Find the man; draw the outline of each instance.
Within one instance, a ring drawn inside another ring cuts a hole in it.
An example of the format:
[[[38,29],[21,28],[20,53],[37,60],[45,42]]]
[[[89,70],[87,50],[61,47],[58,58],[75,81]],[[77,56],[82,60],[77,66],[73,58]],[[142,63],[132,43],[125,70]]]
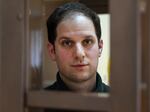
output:
[[[98,59],[101,55],[103,47],[103,42],[101,38],[101,33],[100,22],[99,18],[96,13],[82,4],[74,2],[70,3],[68,3],[61,6],[55,9],[55,10],[50,16],[47,21],[48,37],[48,52],[51,59],[56,62],[59,72],[58,70],[57,77],[57,81],[52,85],[46,88],[46,90],[68,91],[81,92],[108,92],[109,90],[109,86],[105,85],[102,81],[100,75],[97,73]]]

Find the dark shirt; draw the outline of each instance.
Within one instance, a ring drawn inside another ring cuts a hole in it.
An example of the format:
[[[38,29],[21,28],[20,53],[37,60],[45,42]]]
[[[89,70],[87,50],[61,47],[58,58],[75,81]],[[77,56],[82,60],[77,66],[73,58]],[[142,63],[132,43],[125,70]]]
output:
[[[56,82],[55,82],[51,85],[46,88],[45,89],[45,90],[60,91],[71,91],[66,85],[61,78],[59,74],[59,73],[58,71],[56,78],[57,78]],[[94,92],[99,92],[108,93],[110,89],[110,87],[103,83],[101,78],[99,74],[97,72],[96,77],[96,84],[95,88],[91,91]],[[50,109],[45,109],[44,112],[77,112],[75,111],[68,111],[64,110]]]
[[[46,90],[61,91],[71,91],[66,85],[61,78],[58,72],[57,74],[57,78],[56,82],[55,82],[51,85],[44,89]],[[109,88],[110,90],[109,86],[108,86],[102,82],[102,80],[99,74],[97,72],[96,77],[96,84],[95,88],[93,88],[92,92],[102,92],[106,93],[109,92]]]

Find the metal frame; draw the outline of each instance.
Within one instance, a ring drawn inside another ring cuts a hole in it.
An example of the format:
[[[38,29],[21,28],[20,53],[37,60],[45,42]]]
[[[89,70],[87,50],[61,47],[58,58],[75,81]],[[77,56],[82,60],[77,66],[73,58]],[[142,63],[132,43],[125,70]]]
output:
[[[114,1],[110,1],[111,22],[111,51],[112,61],[111,68],[112,66],[111,73],[111,89],[112,105],[112,112],[137,112],[137,107],[136,103],[138,96],[139,98],[137,91],[138,88],[136,87],[137,83],[137,63],[137,51],[138,53],[137,43],[138,39],[137,34],[137,25],[138,17],[137,12],[138,8],[137,5],[138,5],[136,0],[128,0],[124,1],[116,0],[112,0]]]
[[[2,0],[2,8],[3,12],[0,17],[3,28],[4,29],[0,29],[2,33],[1,44],[1,56],[0,54],[1,61],[0,65],[1,69],[0,80],[0,99],[0,111],[5,112],[21,112],[25,111],[25,107],[24,103],[28,103],[25,105],[28,107],[54,107],[66,109],[70,109],[85,110],[85,106],[89,106],[91,110],[100,111],[104,110],[114,112],[138,112],[137,104],[139,96],[137,84],[139,83],[138,79],[136,74],[141,75],[138,72],[140,68],[136,65],[139,58],[137,55],[139,53],[138,49],[137,28],[138,23],[137,6],[137,0],[110,0],[111,25],[111,63],[111,89],[110,96],[103,98],[98,96],[92,95],[79,94],[71,93],[58,93],[38,91],[32,91],[28,89],[31,87],[24,87],[27,86],[31,86],[28,83],[28,76],[26,77],[28,73],[29,63],[27,57],[28,48],[29,35],[27,34],[28,26],[25,26],[29,21],[25,19],[29,19],[23,16],[28,13],[28,1],[20,0],[21,1],[15,0]],[[58,102],[63,104],[66,100],[68,101],[66,105],[57,105]],[[77,107],[74,105],[79,102],[82,106]],[[73,96],[75,102],[70,103]],[[56,101],[56,97],[59,97],[61,100]],[[9,8],[12,11],[8,11],[8,6]],[[23,94],[26,93],[27,97]],[[47,100],[51,98],[51,101]],[[90,106],[91,104],[95,105]],[[25,81],[27,84],[25,85]],[[55,101],[57,102],[50,102]],[[103,105],[106,104],[106,106]]]
[[[149,69],[148,70],[148,75],[147,73],[148,77],[148,89],[147,87],[148,91],[148,105],[149,109],[148,107],[148,112],[150,111],[150,69]],[[149,68],[150,68],[150,33],[149,31],[148,38],[148,44],[149,42],[148,46],[149,44],[148,49],[148,54],[147,52],[148,56],[148,66],[147,64],[148,68]],[[150,30],[150,1],[149,0],[147,1],[148,15],[148,30]]]
[[[91,101],[87,102],[83,105],[87,105],[91,102],[95,104],[103,104],[105,102],[106,104],[110,104],[112,106],[107,110],[111,110],[113,112],[134,112],[138,110],[136,101],[137,103],[139,97],[140,97],[137,90],[136,86],[138,83],[137,75],[136,74],[140,75],[141,74],[137,72],[141,69],[137,64],[138,60],[140,63],[139,57],[136,56],[141,52],[137,50],[139,49],[138,45],[137,31],[138,31],[137,27],[138,21],[137,8],[137,2],[136,0],[132,1],[129,0],[125,1],[115,0],[110,2],[111,24],[111,50],[113,51],[111,54],[112,63],[111,80],[111,90],[110,97],[108,97],[102,100],[101,97],[97,97],[97,100],[93,101],[91,98]],[[55,105],[51,102],[55,102],[57,104],[65,102],[67,103],[66,104],[65,109],[71,109],[75,107],[73,103],[66,102],[67,101],[71,101],[69,100],[72,96],[77,98],[76,94],[68,93],[61,93],[61,97],[61,101],[53,98],[54,94],[51,92],[43,92],[33,91],[28,93],[28,105],[34,107],[43,107],[41,106],[47,107],[64,108],[60,105]],[[80,95],[79,99],[75,99],[79,102],[86,99],[84,97],[84,96]],[[98,108],[94,105],[93,104],[93,108],[97,108],[98,111],[104,110],[100,107]],[[103,107],[105,111],[109,107],[108,105]],[[38,103],[37,102],[36,98],[40,98],[40,104]],[[53,101],[47,101],[47,98],[49,98]],[[119,2],[120,10],[118,10],[118,4]],[[59,91],[58,93],[54,93],[57,95],[60,95]],[[83,107],[82,106],[77,109],[83,109]],[[89,96],[85,96],[89,98],[90,98],[90,94]],[[118,103],[120,104],[118,107]]]
[[[2,24],[1,26],[2,22],[2,7],[1,9],[2,5],[2,0],[0,0],[0,90],[1,91],[2,91],[1,87],[2,88],[1,84],[2,86],[2,81],[1,78],[2,76],[1,73],[2,75],[1,64],[2,66],[1,62],[1,58],[2,52],[1,54],[2,50],[1,46],[2,42]],[[0,106],[0,110],[2,110],[2,101],[0,100]],[[1,99],[2,99],[2,93],[0,92],[0,98]]]
[[[142,78],[141,92],[142,96],[141,94],[142,101],[141,99],[142,106],[141,104],[141,111],[144,112],[149,112],[150,110],[149,106],[150,102],[149,103],[150,99],[150,81],[149,83],[150,77],[150,68],[149,70],[150,66],[150,39],[149,40],[150,35],[149,31],[150,27],[150,2],[147,0],[145,1],[141,1],[142,4],[141,9],[141,23],[142,39],[142,73],[141,80]]]
[[[33,86],[33,88],[31,87],[33,83],[27,82],[29,83],[27,89],[28,87],[27,94],[27,106],[33,108],[38,108],[45,107],[61,109],[73,110],[94,111],[98,111],[102,110],[105,111],[109,111],[110,107],[110,102],[109,97],[101,98],[103,97],[98,97],[98,95],[90,96],[92,95],[87,94],[83,94],[69,93],[61,92],[61,95],[60,92],[53,92],[39,91],[35,88]],[[35,67],[31,68],[30,61],[30,57],[28,56],[30,52],[30,51],[29,48],[27,54],[26,56],[28,57],[27,60],[28,63],[27,68],[28,73],[27,74],[28,77],[37,76],[37,77],[37,79],[40,79],[38,76],[40,77],[42,77],[37,74],[31,74],[31,69],[35,69],[33,68]],[[29,41],[26,43],[31,43],[30,40],[30,39],[28,39]],[[28,28],[27,30],[28,34],[30,32]],[[30,48],[30,45],[27,45],[27,47]],[[39,80],[37,83],[39,86],[38,82],[39,82],[42,80]],[[31,22],[29,20],[27,24]],[[28,38],[30,38],[29,35],[28,35],[27,39]],[[40,14],[39,16],[41,18],[42,18]],[[36,85],[37,84],[35,82],[34,85]],[[57,2],[59,3],[58,0]],[[65,101],[65,106],[64,104]],[[27,16],[29,16],[28,14]],[[30,80],[29,78],[28,80]],[[36,111],[35,109],[34,111]],[[75,105],[76,104],[78,105]],[[30,109],[29,110],[30,112]]]
[[[81,94],[77,93],[61,92],[56,92],[38,91],[32,91],[28,93],[28,98],[27,102],[29,107],[47,108],[52,108],[63,109],[81,111],[95,111],[93,112],[100,111],[110,111],[110,100],[108,94],[92,94],[92,95],[87,93]]]
[[[24,46],[23,48],[24,42],[24,7],[24,0],[19,0],[21,1],[15,0],[14,1],[8,0],[1,0],[1,10],[2,12],[0,16],[1,19],[2,29],[0,29],[2,34],[1,35],[1,42],[0,46],[1,50],[1,56],[0,54],[1,61],[0,65],[1,69],[0,80],[0,103],[1,106],[0,111],[3,112],[23,112],[24,110],[24,83],[23,85],[24,80],[23,78],[24,74],[23,72],[24,66],[23,61],[24,53]]]

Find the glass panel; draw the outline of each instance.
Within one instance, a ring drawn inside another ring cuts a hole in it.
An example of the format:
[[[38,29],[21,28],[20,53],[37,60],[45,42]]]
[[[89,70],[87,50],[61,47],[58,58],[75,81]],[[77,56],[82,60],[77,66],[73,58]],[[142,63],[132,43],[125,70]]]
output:
[[[70,0],[51,1],[47,0],[43,1],[42,0],[34,1],[36,0],[31,0],[30,3],[30,12],[29,10],[30,16],[30,21],[29,19],[30,26],[29,24],[30,30],[30,62],[31,66],[30,71],[32,75],[30,77],[29,75],[31,84],[30,86],[33,90],[33,88],[37,89],[40,88],[44,88],[52,84],[56,81],[56,74],[58,71],[55,61],[51,61],[50,57],[48,53],[48,38],[47,40],[48,35],[47,34],[46,21],[49,16],[56,7],[67,2],[72,1]],[[101,38],[103,41],[102,53],[100,54],[98,68],[97,66],[97,71],[100,75],[102,79],[102,81],[107,85],[111,85],[109,84],[110,70],[110,23],[110,16],[107,12],[107,14],[104,14],[105,11],[103,11],[103,14],[99,14],[101,24],[102,34]],[[100,9],[96,8],[94,8],[98,11]],[[101,52],[100,49],[96,49],[100,52]],[[90,8],[92,8],[91,5]]]
[[[31,76],[29,76],[30,87],[32,90],[35,89],[42,89],[52,84],[56,81],[56,74],[58,70],[55,62],[50,60],[50,56],[49,56],[47,47],[48,43],[46,21],[48,17],[57,6],[66,2],[70,1],[72,0],[44,0],[46,1],[38,0],[31,0],[30,3],[30,21],[29,19],[30,27],[30,58],[30,68]],[[31,106],[40,107],[42,106],[47,108],[64,109],[83,110],[83,111],[87,109],[82,102],[84,99],[85,103],[85,104],[91,102],[89,103],[94,105],[95,106],[90,106],[94,108],[87,107],[89,112],[93,110],[95,111],[100,110],[109,110],[109,94],[78,94],[78,96],[75,94],[69,93],[69,94],[65,92],[61,95],[60,99],[57,97],[60,96],[58,92],[54,93],[52,92],[48,93],[47,91],[36,91],[39,95],[40,96],[36,96],[36,92],[35,94],[33,90],[28,93],[34,93],[28,96],[28,101],[31,102]],[[99,62],[97,70],[101,77],[103,82],[108,85],[110,85],[109,83],[110,69],[110,38],[110,16],[107,12],[107,14],[102,13],[104,14],[99,14],[99,15],[101,22],[102,34],[103,46],[102,53],[99,59],[98,58]],[[71,103],[71,97],[75,97],[78,99],[74,100],[79,104],[83,104],[84,105],[77,106],[73,104],[75,103]],[[63,105],[57,105],[58,103],[62,104],[64,103],[69,106],[67,107],[63,107]],[[39,112],[41,108],[36,110],[33,107],[33,111],[35,111],[39,110]],[[52,99],[50,99],[54,97],[56,99]],[[96,104],[100,104],[100,107],[99,105],[95,105]],[[53,102],[53,100],[54,100],[54,103],[50,103]],[[38,103],[38,106],[35,104]],[[99,97],[99,99],[96,98]],[[94,102],[96,103],[91,103]]]
[[[110,15],[107,13],[102,13],[104,14],[99,14],[100,19],[101,23],[102,33],[101,39],[102,38],[104,45],[103,43],[103,48],[101,57],[99,58],[99,62],[97,70],[100,75],[102,79],[105,84],[110,85],[109,83],[110,71]],[[48,42],[47,35],[47,29],[45,26],[45,38],[44,42],[45,46],[44,52],[43,65],[42,71],[43,75],[43,87],[47,87],[49,85],[53,84],[56,80],[56,75],[58,71],[57,66],[55,62],[56,61],[51,61],[51,60],[48,54],[47,46]],[[47,19],[54,7],[54,2],[52,7],[52,2],[47,2],[49,1],[45,2],[45,15],[46,15],[45,19]],[[56,7],[58,4],[56,1],[55,3]],[[60,3],[59,4],[60,6]]]

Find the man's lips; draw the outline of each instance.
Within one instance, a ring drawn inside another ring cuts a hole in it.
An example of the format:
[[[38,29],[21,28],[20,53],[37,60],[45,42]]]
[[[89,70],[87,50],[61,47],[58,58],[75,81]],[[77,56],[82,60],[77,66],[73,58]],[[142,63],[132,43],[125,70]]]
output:
[[[84,67],[89,65],[87,64],[78,64],[74,65],[70,65],[73,67]]]
[[[90,64],[74,64],[76,65],[71,65],[72,68],[78,71],[82,71],[86,69],[89,65]]]

